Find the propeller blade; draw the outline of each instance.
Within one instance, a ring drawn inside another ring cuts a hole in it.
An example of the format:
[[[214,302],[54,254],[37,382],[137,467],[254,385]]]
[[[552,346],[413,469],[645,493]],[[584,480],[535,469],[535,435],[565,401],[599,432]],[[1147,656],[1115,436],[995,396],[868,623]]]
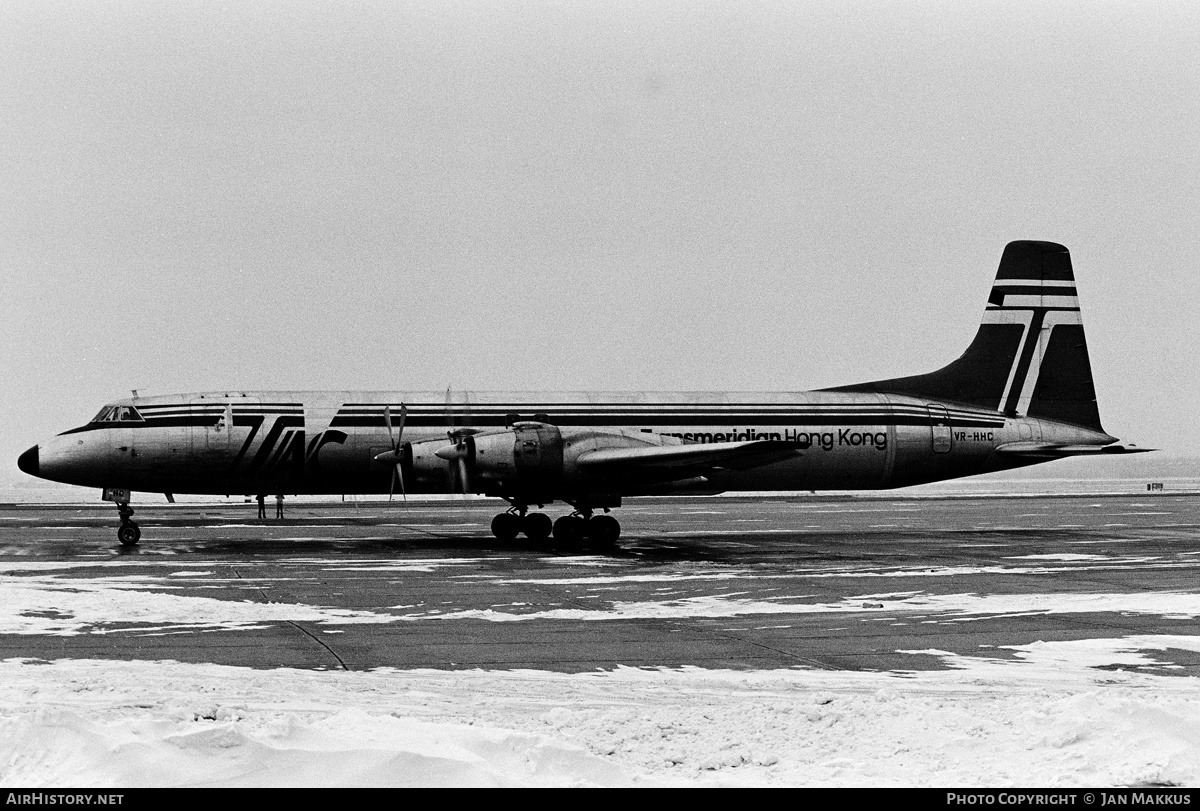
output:
[[[398,428],[394,436],[391,415],[390,405],[385,404],[384,413],[384,420],[392,447],[392,451],[379,454],[374,458],[378,461],[394,464],[394,472],[391,480],[389,492],[389,503],[393,500],[396,481],[399,480],[401,489],[405,504],[407,504],[406,494],[403,481],[401,444],[407,413],[407,406],[401,402]]]
[[[436,456],[448,462],[448,482],[451,490],[465,497],[470,486],[468,460],[474,461],[474,441],[471,437],[481,429],[471,427],[470,398],[466,392],[462,393],[462,407],[456,415],[454,407],[454,397],[452,386],[446,388],[444,411],[448,438],[453,444],[434,452]]]
[[[393,500],[396,483],[399,482],[404,504],[407,505],[406,492],[403,477],[402,466],[398,461],[393,469],[393,473],[389,493],[389,503]]]
[[[384,412],[384,420],[389,436],[389,440],[394,451],[399,449],[400,443],[402,440],[403,432],[407,414],[407,409],[406,404],[401,403],[399,425],[394,437],[393,434],[393,427],[391,415],[390,405],[385,405]]]
[[[471,407],[469,393],[462,392],[462,406],[457,413],[454,409],[452,387],[447,387],[444,408],[444,416],[447,428],[447,435],[452,441],[459,442],[462,437],[477,433],[482,429],[471,427]]]
[[[467,496],[468,482],[468,473],[465,456],[459,456],[458,463],[459,487],[460,495]]]

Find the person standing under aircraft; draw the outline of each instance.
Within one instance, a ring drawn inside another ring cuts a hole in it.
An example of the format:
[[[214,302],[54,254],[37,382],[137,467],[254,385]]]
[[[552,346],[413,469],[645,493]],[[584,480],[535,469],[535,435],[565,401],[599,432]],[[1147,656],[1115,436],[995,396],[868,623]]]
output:
[[[265,501],[265,494],[260,494],[256,496],[258,507],[258,520],[266,520]]]
[[[281,520],[284,516],[284,497],[281,493],[276,496],[276,518]]]

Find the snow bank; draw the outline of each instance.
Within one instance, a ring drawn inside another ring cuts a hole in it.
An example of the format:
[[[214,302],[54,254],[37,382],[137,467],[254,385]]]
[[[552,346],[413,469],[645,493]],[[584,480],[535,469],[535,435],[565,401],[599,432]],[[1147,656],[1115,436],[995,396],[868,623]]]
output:
[[[1162,650],[1200,650],[1196,637],[1146,636],[1022,646],[993,659],[914,650],[944,658],[948,670],[877,673],[808,670],[738,671],[629,669],[574,675],[529,671],[378,671],[361,673],[250,669],[170,662],[0,661],[0,784],[7,787],[264,786],[861,786],[1084,786],[1200,783],[1200,685],[1194,678],[1165,675]]]

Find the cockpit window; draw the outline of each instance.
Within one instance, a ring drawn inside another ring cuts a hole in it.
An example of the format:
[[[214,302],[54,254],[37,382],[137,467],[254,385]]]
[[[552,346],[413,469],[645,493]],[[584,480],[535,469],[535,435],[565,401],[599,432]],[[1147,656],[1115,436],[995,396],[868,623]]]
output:
[[[106,406],[95,416],[91,422],[96,423],[121,422],[139,422],[143,420],[137,409],[131,406]]]

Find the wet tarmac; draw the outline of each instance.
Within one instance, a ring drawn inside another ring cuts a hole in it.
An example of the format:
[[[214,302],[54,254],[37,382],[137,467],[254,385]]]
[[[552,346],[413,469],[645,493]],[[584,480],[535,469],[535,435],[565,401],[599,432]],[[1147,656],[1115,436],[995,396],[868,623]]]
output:
[[[255,504],[137,506],[143,541],[132,550],[119,545],[112,506],[0,506],[0,658],[170,660],[267,668],[350,669],[531,669],[573,672],[620,667],[793,668],[918,671],[946,667],[946,658],[930,651],[1005,658],[1029,643],[1149,635],[1195,635],[1200,614],[1200,495],[1131,496],[934,498],[872,497],[671,498],[632,500],[617,512],[624,532],[613,549],[581,549],[491,538],[487,527],[498,506],[490,501],[361,505],[289,502],[285,520],[258,521]],[[1151,669],[1165,674],[1200,675],[1200,654],[1170,648],[1156,652]]]

